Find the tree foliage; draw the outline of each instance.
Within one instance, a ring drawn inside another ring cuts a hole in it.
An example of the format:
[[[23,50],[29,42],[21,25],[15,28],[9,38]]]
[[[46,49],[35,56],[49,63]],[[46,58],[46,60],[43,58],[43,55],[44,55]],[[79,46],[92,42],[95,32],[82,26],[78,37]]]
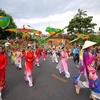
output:
[[[11,15],[6,13],[4,10],[0,9],[0,16],[9,16],[10,18],[10,22],[8,26],[8,27],[6,27],[6,29],[4,29],[0,28],[0,39],[7,39],[7,37],[11,38],[15,38],[16,34],[11,32],[6,31],[4,31],[8,28],[16,28],[17,27],[14,21],[13,20],[12,16]]]
[[[100,36],[93,34],[87,39],[89,40],[97,43],[97,45],[100,45]],[[75,40],[75,43],[83,45],[86,40],[86,39],[79,38],[76,42]],[[72,36],[69,36],[69,39],[70,41],[76,39],[78,37],[74,35],[70,35]]]
[[[73,34],[78,33],[84,33],[82,34],[92,33],[95,31],[93,30],[96,25],[97,24],[93,23],[92,22],[93,17],[91,16],[87,16],[86,11],[84,11],[80,9],[78,9],[78,13],[75,15],[73,19],[72,18],[70,22],[69,23],[69,24],[67,28],[67,31],[72,34],[75,33]]]
[[[100,36],[96,35],[91,35],[89,39],[88,40],[92,41],[97,43],[97,45],[100,45]]]

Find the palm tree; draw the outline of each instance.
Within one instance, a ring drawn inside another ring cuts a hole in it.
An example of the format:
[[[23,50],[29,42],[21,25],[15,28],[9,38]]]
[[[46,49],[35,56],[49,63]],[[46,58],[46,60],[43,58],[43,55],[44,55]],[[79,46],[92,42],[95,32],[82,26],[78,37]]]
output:
[[[81,18],[87,16],[86,12],[88,11],[83,11],[82,9],[78,9],[78,13],[74,16],[77,17]]]

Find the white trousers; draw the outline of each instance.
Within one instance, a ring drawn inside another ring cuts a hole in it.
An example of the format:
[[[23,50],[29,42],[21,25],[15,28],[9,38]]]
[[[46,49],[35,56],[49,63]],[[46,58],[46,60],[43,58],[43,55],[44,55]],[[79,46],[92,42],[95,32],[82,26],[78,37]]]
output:
[[[86,81],[83,81],[83,82],[79,80],[78,85],[80,88],[80,89],[83,88],[89,88],[89,83],[87,78],[86,71],[84,71],[84,75],[86,79]],[[100,94],[92,91],[91,92],[92,97],[93,97],[100,100]]]
[[[52,58],[52,62],[56,61],[54,62],[58,63],[58,60],[56,55],[53,55]]]
[[[24,78],[26,79],[24,80],[29,82],[29,86],[33,86],[33,80],[31,75],[25,74]]]

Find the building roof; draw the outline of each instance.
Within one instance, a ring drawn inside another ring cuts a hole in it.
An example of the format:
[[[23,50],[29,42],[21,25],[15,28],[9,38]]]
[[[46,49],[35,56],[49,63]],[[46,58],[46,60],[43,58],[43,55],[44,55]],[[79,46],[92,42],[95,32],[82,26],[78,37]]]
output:
[[[59,38],[64,39],[68,39],[69,35],[67,34],[59,34],[54,36],[53,35],[52,39],[56,39],[58,38],[61,39]]]

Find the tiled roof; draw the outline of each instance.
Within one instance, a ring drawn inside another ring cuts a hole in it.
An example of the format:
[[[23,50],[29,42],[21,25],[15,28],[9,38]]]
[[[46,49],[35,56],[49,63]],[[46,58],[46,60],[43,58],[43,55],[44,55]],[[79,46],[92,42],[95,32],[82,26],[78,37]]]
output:
[[[52,39],[57,38],[68,39],[69,35],[67,34],[59,34],[57,35],[52,37]]]

